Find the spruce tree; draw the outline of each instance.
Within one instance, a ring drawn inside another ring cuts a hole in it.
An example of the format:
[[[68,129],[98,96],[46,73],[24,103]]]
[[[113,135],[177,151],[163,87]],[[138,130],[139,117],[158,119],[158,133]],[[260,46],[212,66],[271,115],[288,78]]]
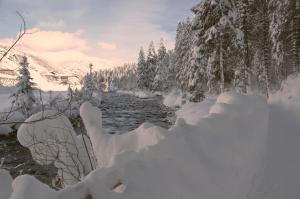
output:
[[[148,88],[147,75],[147,64],[145,58],[145,54],[143,48],[141,48],[139,54],[138,60],[137,73],[138,78],[137,80],[137,84],[139,89],[144,89]]]
[[[93,96],[93,93],[95,88],[93,78],[92,68],[92,64],[89,65],[90,69],[90,72],[88,74],[87,73],[83,79],[82,92],[82,100],[85,101],[91,101]]]
[[[146,65],[147,66],[146,69],[147,78],[146,83],[146,88],[150,90],[153,90],[153,83],[155,76],[157,66],[158,62],[158,59],[154,45],[154,43],[152,40],[149,45],[147,58]]]
[[[165,90],[168,86],[167,85],[166,86],[167,82],[166,76],[168,72],[169,62],[169,58],[163,39],[161,39],[160,42],[160,46],[158,50],[158,56],[157,65],[156,69],[155,76],[152,88],[157,91],[161,91]]]
[[[28,68],[29,64],[27,60],[27,57],[23,56],[21,61],[20,64],[18,81],[16,85],[16,90],[11,97],[13,98],[12,103],[16,106],[16,110],[23,114],[27,118],[34,113],[36,99],[33,92],[34,88],[33,89],[34,84]]]

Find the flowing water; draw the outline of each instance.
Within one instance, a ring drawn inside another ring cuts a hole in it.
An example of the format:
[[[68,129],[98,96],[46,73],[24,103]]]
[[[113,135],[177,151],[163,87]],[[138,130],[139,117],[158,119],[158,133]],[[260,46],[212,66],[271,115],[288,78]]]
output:
[[[172,110],[163,105],[161,97],[158,97],[146,99],[141,99],[131,95],[112,93],[107,93],[103,95],[103,102],[99,108],[102,109],[103,127],[109,134],[120,134],[128,132],[135,129],[145,122],[149,122],[162,127],[167,128],[172,124],[172,120],[174,115]],[[9,170],[12,176],[15,177],[22,174],[28,174],[33,175],[50,186],[52,181],[56,175],[56,170],[53,165],[47,166],[38,166],[32,159],[29,150],[20,145],[17,140],[15,134],[8,137],[0,137],[0,166],[2,162],[2,168]]]

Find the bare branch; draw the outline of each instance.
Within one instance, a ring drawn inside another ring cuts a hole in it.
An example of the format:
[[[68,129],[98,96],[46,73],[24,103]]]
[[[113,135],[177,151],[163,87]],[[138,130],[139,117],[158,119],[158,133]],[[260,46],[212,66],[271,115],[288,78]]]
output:
[[[22,22],[20,28],[20,30],[16,39],[14,42],[6,51],[2,56],[0,59],[0,63],[8,54],[15,46],[22,38],[24,35],[28,34],[32,34],[36,32],[30,32],[28,33],[27,30],[26,22],[24,17],[17,11],[16,10],[17,15],[21,18]]]

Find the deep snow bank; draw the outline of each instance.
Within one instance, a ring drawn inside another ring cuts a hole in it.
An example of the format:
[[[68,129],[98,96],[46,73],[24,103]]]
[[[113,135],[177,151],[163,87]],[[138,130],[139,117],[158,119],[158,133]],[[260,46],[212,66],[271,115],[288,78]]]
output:
[[[33,115],[22,124],[18,130],[17,137],[22,146],[29,148],[33,158],[36,162],[42,165],[47,165],[53,162],[58,171],[58,177],[60,178],[64,185],[70,185],[78,182],[94,168],[97,168],[93,157],[92,148],[90,143],[85,136],[79,135],[77,136],[69,120],[66,116],[59,114],[55,111],[45,111]]]
[[[94,171],[81,185],[95,198],[164,198],[168,199],[185,198],[208,198],[237,199],[246,198],[252,186],[253,178],[260,165],[268,131],[268,108],[266,103],[262,98],[254,96],[244,96],[226,93],[220,96],[208,115],[200,120],[196,126],[185,124],[182,120],[168,132],[159,132],[166,137],[157,144],[146,150],[141,150],[138,152],[128,152],[117,156],[112,167],[105,169],[101,169]],[[123,194],[116,193],[111,191],[112,187],[119,179],[125,184],[127,188]]]
[[[291,75],[283,82],[280,90],[270,96],[269,102],[273,104],[278,104],[283,105],[287,107],[291,107],[300,108],[300,92],[299,88],[300,82],[300,75],[294,76],[295,75]]]
[[[179,90],[172,90],[172,91],[168,93],[163,95],[164,98],[163,103],[165,106],[173,108],[177,107],[181,107],[183,104],[184,99],[183,98],[183,93]]]
[[[12,181],[13,181],[11,176],[10,176],[9,172],[0,168],[0,199],[8,199],[10,197],[12,192],[13,192],[12,187]]]
[[[246,199],[253,186],[254,178],[261,165],[262,156],[265,151],[266,139],[268,132],[268,107],[265,100],[256,96],[246,96],[230,93],[225,93],[219,97],[206,116],[200,114],[196,125],[187,124],[183,119],[179,119],[169,131],[146,124],[131,134],[122,137],[106,136],[99,122],[101,111],[87,103],[81,107],[81,114],[88,132],[93,141],[93,147],[96,153],[98,163],[102,162],[107,168],[99,168],[87,176],[84,181],[76,185],[55,193],[46,189],[44,193],[51,194],[51,198],[61,199],[66,198],[82,199],[85,195],[90,194],[96,199],[108,198],[133,199],[154,199],[158,198],[171,199],[183,198],[188,199],[203,198],[210,199]],[[21,176],[14,181],[23,181],[19,186],[14,186],[14,193],[20,193],[28,183],[32,183],[31,179],[26,180],[27,177]],[[122,184],[125,190],[122,194],[113,191],[118,184]],[[30,198],[22,195],[16,195],[11,199]],[[30,199],[37,199],[39,195],[31,194]]]
[[[162,94],[157,92],[153,92],[142,90],[130,91],[118,90],[117,93],[124,94],[133,95],[137,97],[142,99],[153,98],[158,95],[160,95]]]
[[[204,117],[208,115],[211,108],[215,103],[216,101],[216,99],[212,98],[208,98],[199,103],[197,103],[189,102],[183,105],[176,113],[177,118],[183,118],[188,124],[195,125]]]

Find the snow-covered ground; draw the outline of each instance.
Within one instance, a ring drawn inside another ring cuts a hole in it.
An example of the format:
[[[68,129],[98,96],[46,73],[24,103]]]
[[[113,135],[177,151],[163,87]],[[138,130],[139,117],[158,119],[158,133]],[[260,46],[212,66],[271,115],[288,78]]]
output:
[[[92,172],[80,182],[59,191],[55,191],[42,184],[32,177],[26,175],[16,178],[12,184],[13,191],[10,199],[65,199],[69,198],[83,199],[89,194],[95,199],[109,198],[114,199],[137,199],[141,198],[148,199],[165,198],[163,199],[200,198],[223,199],[263,199],[267,198],[278,199],[286,198],[297,199],[300,195],[300,159],[299,155],[300,147],[300,110],[298,97],[300,92],[295,88],[300,82],[300,78],[296,77],[287,81],[280,91],[271,96],[269,103],[262,97],[254,95],[244,95],[233,93],[224,93],[216,99],[208,99],[200,103],[186,103],[176,114],[178,118],[175,125],[168,130],[146,123],[136,130],[127,134],[120,135],[107,135],[99,122],[101,118],[101,111],[87,103],[82,106],[80,111],[89,135],[92,139],[92,145],[98,165],[97,169]],[[6,186],[10,184],[10,178],[6,176],[1,179]]]
[[[172,90],[172,91],[163,95],[164,98],[163,103],[165,106],[173,108],[182,106],[183,105],[183,101],[184,101],[182,92],[178,90]]]
[[[117,93],[124,94],[134,95],[135,96],[142,99],[152,98],[156,96],[161,95],[161,93],[155,92],[145,91],[143,90],[129,91],[118,90]]]
[[[21,122],[25,120],[24,116],[18,112],[16,111],[10,112],[16,107],[12,107],[12,100],[11,96],[15,88],[13,87],[0,87],[0,124],[0,135],[6,135],[11,132],[13,131],[12,126],[14,126],[14,122]],[[44,91],[40,93],[37,91],[34,92],[36,98],[39,100],[41,96],[41,98],[44,104],[46,104],[50,101],[56,98],[57,100],[58,98],[57,103],[59,103],[59,99],[62,99],[66,97],[67,92],[65,91],[45,92]],[[1,124],[2,123],[10,123],[8,124]]]

